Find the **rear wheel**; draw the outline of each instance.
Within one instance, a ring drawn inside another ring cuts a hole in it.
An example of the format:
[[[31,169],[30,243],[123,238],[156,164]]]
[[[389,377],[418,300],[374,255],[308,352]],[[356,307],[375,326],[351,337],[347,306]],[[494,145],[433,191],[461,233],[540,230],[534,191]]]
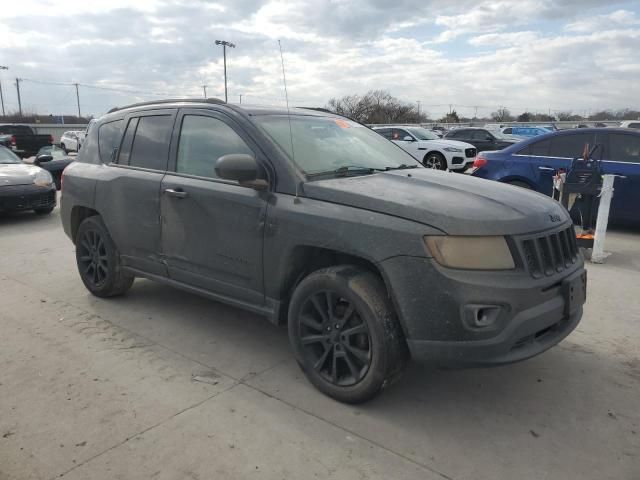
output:
[[[515,180],[511,181],[505,182],[511,185],[517,186],[526,189],[532,189],[532,187],[528,184],[525,182],[517,180]]]
[[[425,167],[440,170],[446,170],[447,164],[445,157],[441,154],[437,152],[430,152],[425,156],[423,160],[423,164]]]
[[[76,236],[76,257],[78,269],[82,280],[88,290],[94,295],[101,297],[109,297],[123,294],[130,288],[134,280],[133,276],[127,274],[122,270],[119,253],[104,224],[99,216],[91,216],[84,220],[79,227]]]
[[[320,391],[337,400],[348,403],[360,403],[375,397],[381,390],[399,376],[408,358],[408,352],[402,331],[397,322],[389,297],[382,281],[373,273],[351,265],[343,265],[317,271],[302,280],[293,293],[289,310],[289,334],[291,344],[299,364],[306,376]]]

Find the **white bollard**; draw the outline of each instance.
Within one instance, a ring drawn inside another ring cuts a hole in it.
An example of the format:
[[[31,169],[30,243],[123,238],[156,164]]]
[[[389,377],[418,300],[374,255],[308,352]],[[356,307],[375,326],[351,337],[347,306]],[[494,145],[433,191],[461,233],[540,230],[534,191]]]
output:
[[[603,184],[601,190],[594,238],[594,242],[591,257],[591,262],[601,264],[609,254],[604,252],[604,247],[610,209],[611,200],[613,196],[615,175],[603,175]]]

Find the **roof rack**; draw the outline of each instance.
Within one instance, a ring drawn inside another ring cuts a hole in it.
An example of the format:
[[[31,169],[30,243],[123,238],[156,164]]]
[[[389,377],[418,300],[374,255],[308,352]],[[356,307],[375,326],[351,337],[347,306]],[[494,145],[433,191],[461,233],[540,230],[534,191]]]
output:
[[[173,103],[179,103],[183,102],[188,103],[202,103],[221,104],[225,104],[225,102],[219,99],[215,98],[205,98],[201,99],[193,98],[179,98],[175,99],[170,99],[151,101],[137,103],[124,106],[120,107],[115,107],[109,110],[107,113],[111,113],[125,109],[130,108],[151,105]]]

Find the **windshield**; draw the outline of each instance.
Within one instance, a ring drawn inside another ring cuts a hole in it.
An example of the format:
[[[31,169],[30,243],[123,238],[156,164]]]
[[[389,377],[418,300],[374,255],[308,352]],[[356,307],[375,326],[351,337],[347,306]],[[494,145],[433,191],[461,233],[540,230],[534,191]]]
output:
[[[434,133],[424,128],[420,127],[412,127],[406,129],[419,140],[439,140],[440,138]]]
[[[47,146],[43,147],[38,151],[37,156],[44,155],[51,155],[54,160],[58,160],[67,158],[67,154],[61,148],[54,146]]]
[[[0,164],[18,164],[22,163],[21,159],[12,152],[6,148],[0,146]]]
[[[254,116],[254,120],[265,132],[298,166],[306,174],[334,171],[342,167],[355,167],[366,169],[398,168],[404,165],[412,167],[420,165],[412,157],[394,144],[368,128],[351,121],[338,118],[294,115],[290,117],[293,142],[293,156],[291,150],[292,141],[289,128],[289,118],[285,115]]]

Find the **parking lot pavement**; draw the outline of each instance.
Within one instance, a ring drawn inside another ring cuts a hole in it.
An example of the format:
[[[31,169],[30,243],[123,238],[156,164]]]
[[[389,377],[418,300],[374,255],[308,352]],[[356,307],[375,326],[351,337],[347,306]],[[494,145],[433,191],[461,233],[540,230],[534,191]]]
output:
[[[541,356],[519,364],[491,369],[444,371],[412,365],[402,380],[368,405],[344,406],[320,394],[304,379],[289,351],[286,329],[274,327],[261,317],[140,279],[126,296],[105,301],[88,295],[75,270],[73,247],[62,231],[57,210],[48,218],[26,214],[0,218],[0,479],[228,478],[453,479],[640,479],[640,276],[640,233],[614,232],[608,235],[607,249],[615,253],[604,265],[589,265],[589,295],[582,324],[567,340]]]

